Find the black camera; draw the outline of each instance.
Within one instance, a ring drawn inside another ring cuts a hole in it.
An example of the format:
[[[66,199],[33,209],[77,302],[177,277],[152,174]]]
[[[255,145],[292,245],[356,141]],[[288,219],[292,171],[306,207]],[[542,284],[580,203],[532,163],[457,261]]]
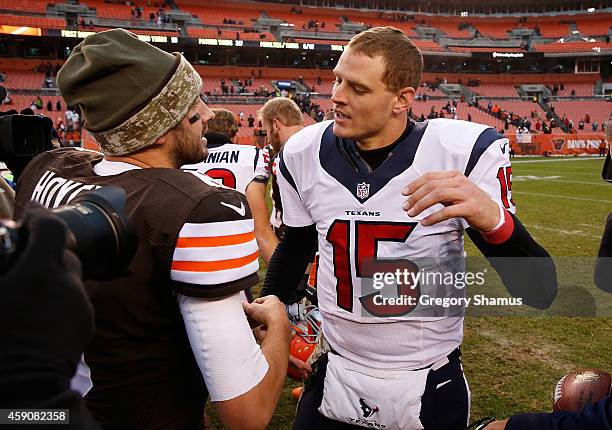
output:
[[[82,263],[83,278],[101,281],[115,278],[124,272],[136,252],[137,242],[135,230],[124,214],[125,192],[119,187],[105,187],[79,195],[70,204],[51,210],[64,221],[68,228],[68,237],[67,248],[75,252]],[[27,243],[28,232],[25,227],[12,221],[0,221],[0,274],[6,273],[18,258]]]
[[[28,115],[12,114],[8,113],[0,113],[0,160],[8,160],[22,158],[30,159],[41,153],[52,149],[52,137],[53,124],[50,118],[38,115]]]

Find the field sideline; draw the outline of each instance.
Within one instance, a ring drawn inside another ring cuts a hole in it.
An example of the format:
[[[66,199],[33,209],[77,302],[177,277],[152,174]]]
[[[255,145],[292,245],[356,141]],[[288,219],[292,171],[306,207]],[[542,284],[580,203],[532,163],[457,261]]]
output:
[[[464,343],[462,348],[464,367],[472,392],[472,420],[486,416],[504,417],[522,411],[546,411],[551,409],[551,398],[554,384],[565,373],[580,367],[598,367],[612,372],[612,318],[543,317],[539,318],[504,318],[466,318]],[[604,160],[596,158],[514,158],[513,163],[513,197],[518,209],[517,214],[537,241],[556,257],[591,257],[596,255],[607,214],[612,210],[612,185],[602,182],[599,174]],[[290,429],[296,403],[290,396],[290,390],[300,384],[288,379],[285,389],[269,429]],[[466,236],[466,248],[469,255],[481,255]],[[612,295],[602,294],[595,297],[599,301],[612,302]],[[222,428],[209,406],[214,424]],[[261,274],[266,273],[262,266]]]

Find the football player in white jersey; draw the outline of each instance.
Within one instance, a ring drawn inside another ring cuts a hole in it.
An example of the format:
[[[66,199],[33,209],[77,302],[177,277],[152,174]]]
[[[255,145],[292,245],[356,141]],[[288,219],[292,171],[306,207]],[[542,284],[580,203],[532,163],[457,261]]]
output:
[[[406,116],[419,85],[423,65],[421,53],[402,31],[389,27],[376,27],[355,36],[342,54],[334,71],[336,78],[332,95],[335,119],[307,127],[291,137],[281,152],[278,174],[286,232],[271,259],[261,295],[276,294],[285,301],[297,285],[314,247],[319,244],[317,287],[323,334],[313,373],[299,403],[294,429],[357,428],[361,427],[442,430],[464,429],[469,420],[470,393],[461,365],[459,346],[463,337],[463,313],[413,317],[414,304],[406,303],[378,308],[379,293],[368,290],[365,279],[372,276],[371,259],[413,259],[427,257],[449,261],[464,257],[463,234],[465,230],[485,256],[543,257],[520,270],[520,277],[506,265],[492,262],[510,293],[532,307],[545,308],[551,304],[557,289],[555,267],[548,253],[532,239],[514,214],[515,208],[511,195],[508,141],[488,126],[443,118],[414,124]]]
[[[208,154],[207,159],[200,163],[182,166],[182,169],[197,171],[205,174],[226,186],[237,190],[246,195],[254,219],[256,240],[262,256],[266,264],[278,242],[268,220],[268,210],[264,200],[258,197],[260,183],[254,180],[264,168],[266,162],[261,151],[256,146],[235,144],[234,141],[239,127],[237,119],[233,112],[222,108],[211,109],[215,116],[208,124],[209,131],[205,135],[207,142]],[[245,209],[239,207],[235,209],[240,212]]]
[[[237,190],[244,194],[247,187],[253,179],[260,154],[256,147],[249,145],[239,145],[234,143],[238,128],[238,122],[233,112],[222,108],[211,109],[216,116],[207,123],[209,129],[205,135],[207,141],[208,155],[206,160],[197,164],[185,165],[181,169],[194,170],[207,175],[226,186]]]

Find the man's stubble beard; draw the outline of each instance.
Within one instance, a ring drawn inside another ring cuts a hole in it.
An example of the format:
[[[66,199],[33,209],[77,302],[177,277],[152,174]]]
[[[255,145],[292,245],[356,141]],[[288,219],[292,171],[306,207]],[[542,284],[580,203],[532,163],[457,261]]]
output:
[[[201,137],[197,139],[190,135],[183,129],[176,129],[176,137],[173,155],[174,163],[177,168],[179,168],[184,165],[191,164],[196,164],[206,160],[208,154],[208,150],[205,146],[205,141],[202,140],[204,129]]]

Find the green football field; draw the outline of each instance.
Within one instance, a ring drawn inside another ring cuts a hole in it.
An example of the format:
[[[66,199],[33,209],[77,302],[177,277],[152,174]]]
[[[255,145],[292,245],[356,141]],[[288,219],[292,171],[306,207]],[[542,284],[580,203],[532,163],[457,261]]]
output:
[[[583,282],[599,310],[596,317],[558,317],[553,316],[525,317],[467,317],[465,323],[465,339],[462,347],[464,368],[472,391],[472,420],[486,416],[506,417],[510,414],[526,411],[550,411],[552,391],[557,380],[564,374],[577,368],[596,367],[612,372],[612,295],[597,291],[592,285],[592,257],[596,255],[607,214],[612,211],[612,184],[601,182],[600,175],[603,159],[570,157],[561,159],[517,158],[513,159],[513,198],[518,208],[517,215],[526,226],[534,238],[556,258],[561,292],[568,283]],[[300,385],[288,378],[285,389],[269,429],[290,429],[296,405],[290,394],[292,388]],[[466,247],[469,255],[479,256],[479,252],[466,237]],[[214,422],[220,426],[209,406]]]

